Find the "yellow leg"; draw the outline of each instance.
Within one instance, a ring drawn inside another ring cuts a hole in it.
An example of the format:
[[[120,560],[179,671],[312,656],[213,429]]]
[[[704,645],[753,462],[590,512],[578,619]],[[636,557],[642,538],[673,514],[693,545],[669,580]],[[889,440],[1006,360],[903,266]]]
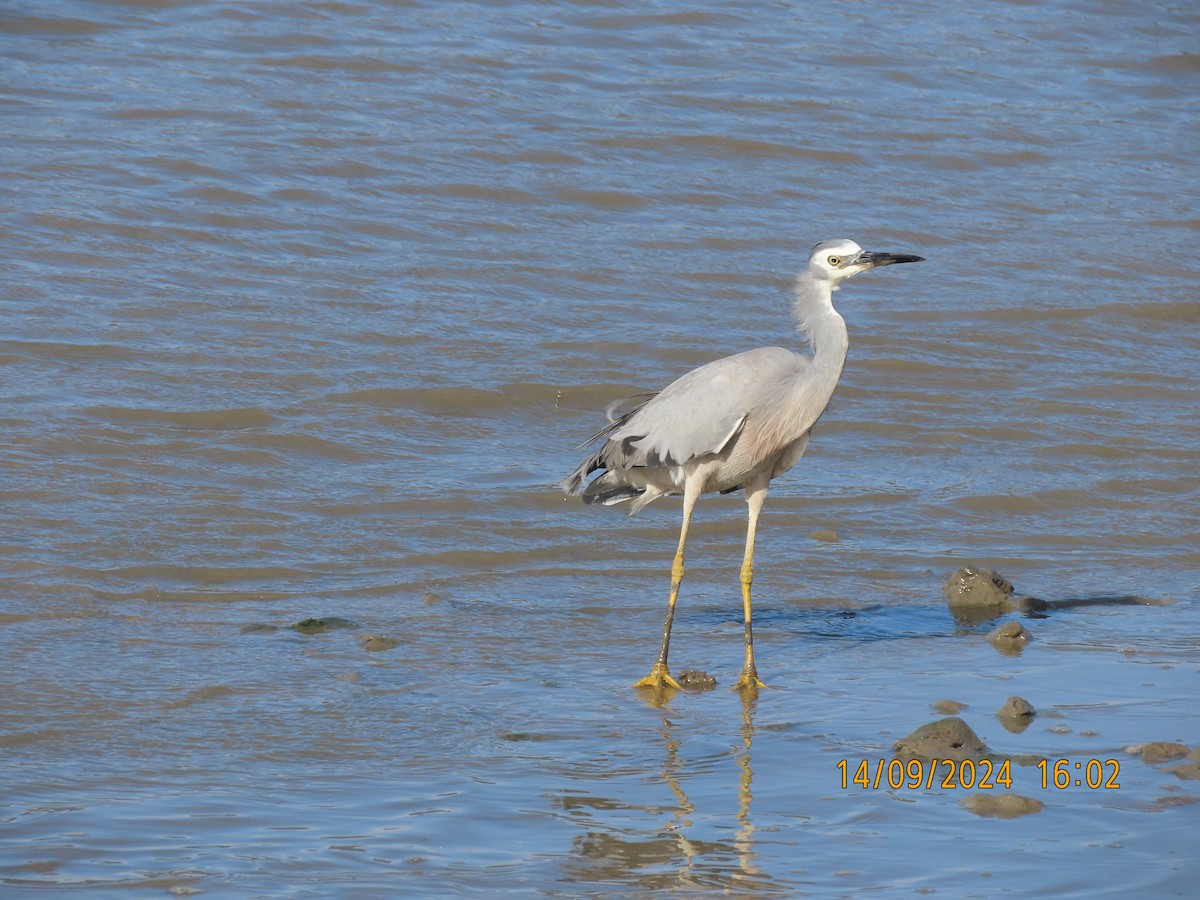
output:
[[[666,687],[682,690],[682,686],[670,675],[667,660],[675,607],[680,587],[684,574],[684,553],[687,535],[693,510],[699,495],[698,486],[689,482],[685,487],[683,503],[683,517],[679,541],[671,572],[671,584],[660,652],[657,660],[648,675],[634,684],[635,688],[661,690]]]
[[[765,686],[758,676],[754,660],[751,605],[751,586],[753,578],[753,556],[758,517],[766,497],[767,490],[765,485],[752,487],[747,484],[748,525],[745,551],[740,576],[743,603],[745,646],[745,660],[743,669],[740,677],[733,687],[737,690],[754,690]]]

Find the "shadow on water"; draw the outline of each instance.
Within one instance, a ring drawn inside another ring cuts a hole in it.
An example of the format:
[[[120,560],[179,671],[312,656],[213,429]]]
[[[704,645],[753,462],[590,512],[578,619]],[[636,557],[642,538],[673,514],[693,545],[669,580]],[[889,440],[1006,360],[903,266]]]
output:
[[[803,605],[768,607],[754,610],[755,631],[764,635],[801,637],[810,641],[858,641],[863,642],[915,638],[949,637],[956,633],[954,620],[943,605],[915,606],[894,606],[875,604],[856,608]],[[731,622],[727,609],[710,608],[692,611],[692,621],[716,630]]]
[[[698,767],[688,758],[679,726],[673,720],[672,698],[676,691],[665,695],[646,695],[646,703],[660,714],[661,763],[658,776],[674,798],[669,806],[641,807],[641,811],[666,815],[669,819],[652,834],[640,829],[602,830],[595,826],[595,813],[600,810],[628,811],[635,808],[623,801],[593,796],[563,795],[555,803],[569,819],[586,829],[572,842],[572,853],[563,863],[565,879],[571,883],[614,884],[642,890],[719,889],[758,894],[786,894],[788,889],[767,875],[759,864],[752,813],[754,772],[752,755],[756,693],[741,693],[740,745],[732,746],[729,777],[737,779],[736,829],[731,840],[707,839],[694,836],[705,824],[697,821],[697,806],[689,796],[686,786]]]
[[[1099,595],[1050,601],[1027,596],[1014,598],[1011,602],[1001,605],[974,607],[951,604],[903,605],[875,604],[853,608],[805,605],[770,607],[755,610],[755,626],[775,634],[791,634],[811,639],[870,641],[905,639],[925,639],[974,633],[981,627],[1017,612],[1030,619],[1045,619],[1056,613],[1094,607],[1165,606],[1168,602],[1137,595]],[[711,608],[692,612],[693,619],[715,628],[729,621],[728,610]]]
[[[1100,606],[1153,606],[1162,604],[1147,598],[1135,595],[1116,595],[1075,598],[1053,601],[1048,601],[1031,597],[1023,597],[1017,602],[1022,611],[1032,618],[1045,618],[1049,612],[1083,607]]]
[[[971,629],[994,621],[1013,612],[1018,612],[1030,619],[1047,619],[1054,613],[1092,607],[1139,606],[1163,606],[1166,602],[1137,595],[1097,595],[1099,596],[1072,598],[1051,601],[1027,596],[1014,598],[1009,604],[986,607],[972,607],[949,604],[949,610],[960,629]]]

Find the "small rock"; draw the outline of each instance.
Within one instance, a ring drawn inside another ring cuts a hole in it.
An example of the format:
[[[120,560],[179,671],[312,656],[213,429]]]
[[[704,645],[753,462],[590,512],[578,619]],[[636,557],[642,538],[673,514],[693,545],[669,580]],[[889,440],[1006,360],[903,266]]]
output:
[[[1027,646],[1032,636],[1022,624],[1016,621],[1010,621],[999,626],[989,634],[988,640],[996,649],[1006,654],[1018,654]]]
[[[292,630],[305,634],[320,634],[342,628],[354,627],[354,622],[338,617],[317,618],[313,617],[301,621],[291,626]]]
[[[1143,762],[1154,764],[1182,758],[1189,755],[1189,749],[1184,745],[1178,742],[1156,741],[1127,748],[1132,752],[1140,756]]]
[[[1010,819],[1041,811],[1044,807],[1043,803],[1035,799],[1011,793],[996,794],[992,793],[976,793],[960,800],[961,805],[978,816]]]
[[[1178,778],[1185,780],[1200,780],[1200,764],[1190,762],[1186,762],[1176,766],[1169,767],[1165,770]]]
[[[1036,711],[1032,704],[1026,700],[1018,696],[1010,696],[998,711],[997,715],[1002,718],[1031,718],[1036,715]]]
[[[954,606],[985,607],[1006,607],[1010,605],[1014,590],[1011,582],[990,568],[964,566],[957,570],[943,586],[943,593],[949,603]]]
[[[368,635],[361,638],[363,648],[367,651],[383,651],[393,649],[398,646],[398,641],[391,637],[380,635]]]
[[[954,760],[975,759],[987,756],[989,751],[985,744],[961,718],[947,717],[922,726],[907,736],[895,742],[893,749],[899,758],[949,759]]]
[[[965,709],[968,708],[968,704],[953,700],[939,700],[930,705],[935,711],[947,716],[952,716]]]
[[[836,531],[829,529],[819,529],[809,533],[809,537],[816,541],[827,542],[839,542],[840,538]]]
[[[1034,707],[1022,698],[1013,696],[1009,698],[997,713],[1001,725],[1010,733],[1019,734],[1028,729],[1036,713]]]
[[[702,670],[686,669],[678,676],[677,680],[683,689],[694,691],[706,691],[714,689],[717,683],[715,678]]]

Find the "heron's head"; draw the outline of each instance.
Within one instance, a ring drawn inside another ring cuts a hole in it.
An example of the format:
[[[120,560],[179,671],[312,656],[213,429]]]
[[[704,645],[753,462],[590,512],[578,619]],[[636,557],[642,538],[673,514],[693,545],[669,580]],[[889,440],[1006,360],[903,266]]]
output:
[[[923,257],[907,254],[865,251],[854,241],[847,239],[838,239],[818,243],[812,250],[807,271],[814,278],[831,282],[833,291],[837,289],[846,278],[872,268],[899,263],[923,261]]]

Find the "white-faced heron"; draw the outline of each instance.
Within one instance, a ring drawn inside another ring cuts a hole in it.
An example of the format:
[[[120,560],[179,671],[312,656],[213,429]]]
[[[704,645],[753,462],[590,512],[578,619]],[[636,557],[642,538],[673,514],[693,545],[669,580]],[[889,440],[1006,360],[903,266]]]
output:
[[[660,655],[650,671],[635,687],[657,689],[681,687],[669,672],[667,658],[675,605],[684,571],[684,549],[694,505],[702,493],[744,490],[748,509],[747,537],[740,575],[744,613],[745,661],[736,689],[761,687],[754,662],[751,617],[751,590],[756,523],[771,480],[792,467],[803,454],[812,429],[830,401],[843,369],[849,344],[845,322],[832,305],[832,295],[846,278],[875,267],[923,260],[921,256],[865,251],[853,241],[842,239],[817,243],[796,283],[794,312],[798,329],[811,351],[806,356],[780,347],[761,348],[722,358],[690,371],[658,393],[643,398],[627,412],[609,423],[580,446],[580,450],[603,438],[603,444],[561,484],[568,494],[582,491],[584,502],[609,505],[631,500],[631,516],[662,495],[683,493],[682,527],[674,560]],[[584,479],[597,469],[604,471],[583,488]]]

